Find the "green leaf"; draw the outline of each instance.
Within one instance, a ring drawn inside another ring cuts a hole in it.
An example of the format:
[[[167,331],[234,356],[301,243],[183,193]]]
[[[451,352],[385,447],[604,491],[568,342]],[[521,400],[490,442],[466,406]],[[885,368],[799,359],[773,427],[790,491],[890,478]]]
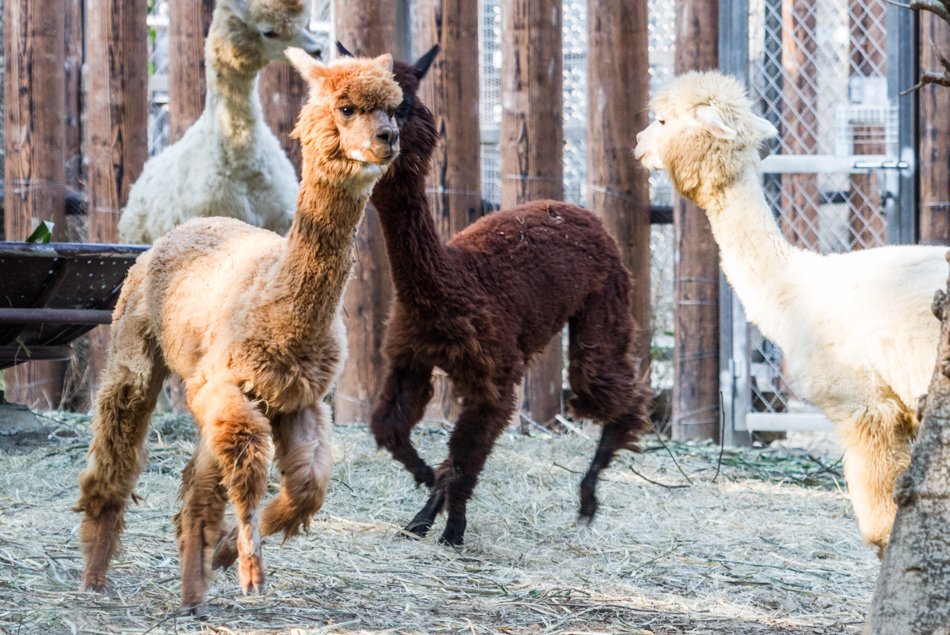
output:
[[[52,232],[55,224],[50,221],[41,221],[34,231],[30,235],[26,240],[27,243],[49,243],[52,237]]]

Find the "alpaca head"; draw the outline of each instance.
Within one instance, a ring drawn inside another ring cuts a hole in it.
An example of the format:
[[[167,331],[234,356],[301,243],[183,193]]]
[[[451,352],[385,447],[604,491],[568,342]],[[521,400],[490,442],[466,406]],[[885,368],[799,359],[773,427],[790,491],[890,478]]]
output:
[[[242,74],[255,74],[272,61],[284,60],[283,51],[289,47],[301,48],[311,55],[322,57],[322,47],[316,36],[307,29],[309,18],[309,0],[218,0],[208,38],[209,57],[219,72],[230,70]]]
[[[375,58],[343,58],[325,66],[300,49],[290,48],[286,53],[291,62],[310,85],[310,97],[300,114],[293,136],[300,139],[305,159],[305,172],[308,165],[329,180],[363,189],[373,185],[399,153],[399,131],[395,121],[395,113],[404,96],[392,73],[392,58],[388,53]]]
[[[652,100],[651,107],[656,117],[653,123],[638,134],[635,155],[644,167],[651,169],[664,169],[668,171],[677,190],[682,194],[702,206],[709,196],[735,182],[746,166],[758,162],[758,148],[763,141],[778,134],[775,127],[766,120],[754,114],[745,90],[735,78],[716,72],[690,72],[677,77]]]
[[[392,168],[387,173],[383,180],[401,179],[410,174],[423,177],[427,175],[431,159],[438,142],[438,134],[434,118],[431,112],[417,95],[420,82],[424,78],[440,50],[437,44],[412,64],[399,61],[393,62],[393,71],[396,81],[402,90],[403,98],[395,113],[395,117],[400,133],[402,149]],[[337,50],[341,56],[350,57],[354,56],[338,41]]]

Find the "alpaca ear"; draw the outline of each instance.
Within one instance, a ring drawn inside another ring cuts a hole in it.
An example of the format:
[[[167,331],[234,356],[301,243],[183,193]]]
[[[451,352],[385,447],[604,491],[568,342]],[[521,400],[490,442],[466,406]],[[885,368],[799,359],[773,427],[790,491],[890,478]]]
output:
[[[218,0],[218,4],[231,10],[241,21],[246,22],[248,21],[248,14],[249,8],[247,0]]]
[[[772,123],[765,119],[756,115],[752,115],[752,122],[753,128],[757,135],[763,140],[774,138],[778,135],[778,131]]]
[[[426,74],[435,58],[440,51],[440,44],[435,44],[430,50],[419,58],[412,66],[413,71],[417,79],[421,80]]]
[[[712,106],[704,105],[696,108],[694,112],[694,116],[697,123],[716,138],[726,140],[733,140],[737,135],[736,130],[728,126],[722,119],[719,113]]]
[[[393,59],[391,54],[386,53],[374,58],[373,61],[384,68],[387,71],[391,72],[393,67]]]
[[[353,53],[352,53],[347,49],[344,46],[340,41],[336,41],[336,49],[339,56],[346,57],[355,57]]]
[[[285,54],[289,61],[305,80],[312,83],[321,80],[324,76],[326,72],[326,66],[315,59],[303,49],[295,47],[290,47],[285,50]]]

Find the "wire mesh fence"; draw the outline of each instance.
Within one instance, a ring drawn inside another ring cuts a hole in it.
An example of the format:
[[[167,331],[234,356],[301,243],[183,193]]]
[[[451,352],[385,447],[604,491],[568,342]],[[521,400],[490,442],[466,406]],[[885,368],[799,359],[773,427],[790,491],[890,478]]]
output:
[[[780,131],[771,149],[777,155],[840,159],[826,164],[845,166],[867,156],[897,156],[897,107],[888,97],[886,0],[751,0],[749,4],[749,75],[751,92],[764,114]],[[764,175],[765,194],[789,242],[826,254],[879,246],[888,241],[884,186],[877,172],[861,174],[839,168],[809,173],[775,173]],[[769,413],[812,409],[792,391],[780,349],[750,328],[752,409]]]

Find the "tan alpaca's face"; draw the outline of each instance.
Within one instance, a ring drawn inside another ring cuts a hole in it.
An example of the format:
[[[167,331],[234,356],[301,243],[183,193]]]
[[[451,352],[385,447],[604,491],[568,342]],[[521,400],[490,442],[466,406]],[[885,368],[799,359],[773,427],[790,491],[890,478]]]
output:
[[[668,149],[672,143],[685,141],[691,137],[697,136],[726,141],[730,141],[736,138],[738,132],[723,122],[722,115],[711,105],[700,105],[684,111],[669,108],[657,109],[655,113],[655,120],[646,128],[637,134],[634,152],[635,157],[646,168],[652,170],[669,169],[664,159],[668,154]]]
[[[340,141],[340,147],[344,155],[352,160],[367,164],[379,165],[388,164],[395,159],[399,151],[399,132],[394,118],[395,108],[391,107],[381,108],[376,104],[360,108],[348,94],[337,96],[337,106],[333,110],[333,118],[336,125]]]
[[[319,162],[325,174],[344,179],[356,179],[364,184],[379,178],[399,153],[399,132],[394,115],[403,98],[403,94],[392,73],[392,57],[387,54],[374,58],[342,58],[327,66],[311,58],[298,49],[290,48],[285,54],[310,85],[310,99],[302,111],[294,134]]]

